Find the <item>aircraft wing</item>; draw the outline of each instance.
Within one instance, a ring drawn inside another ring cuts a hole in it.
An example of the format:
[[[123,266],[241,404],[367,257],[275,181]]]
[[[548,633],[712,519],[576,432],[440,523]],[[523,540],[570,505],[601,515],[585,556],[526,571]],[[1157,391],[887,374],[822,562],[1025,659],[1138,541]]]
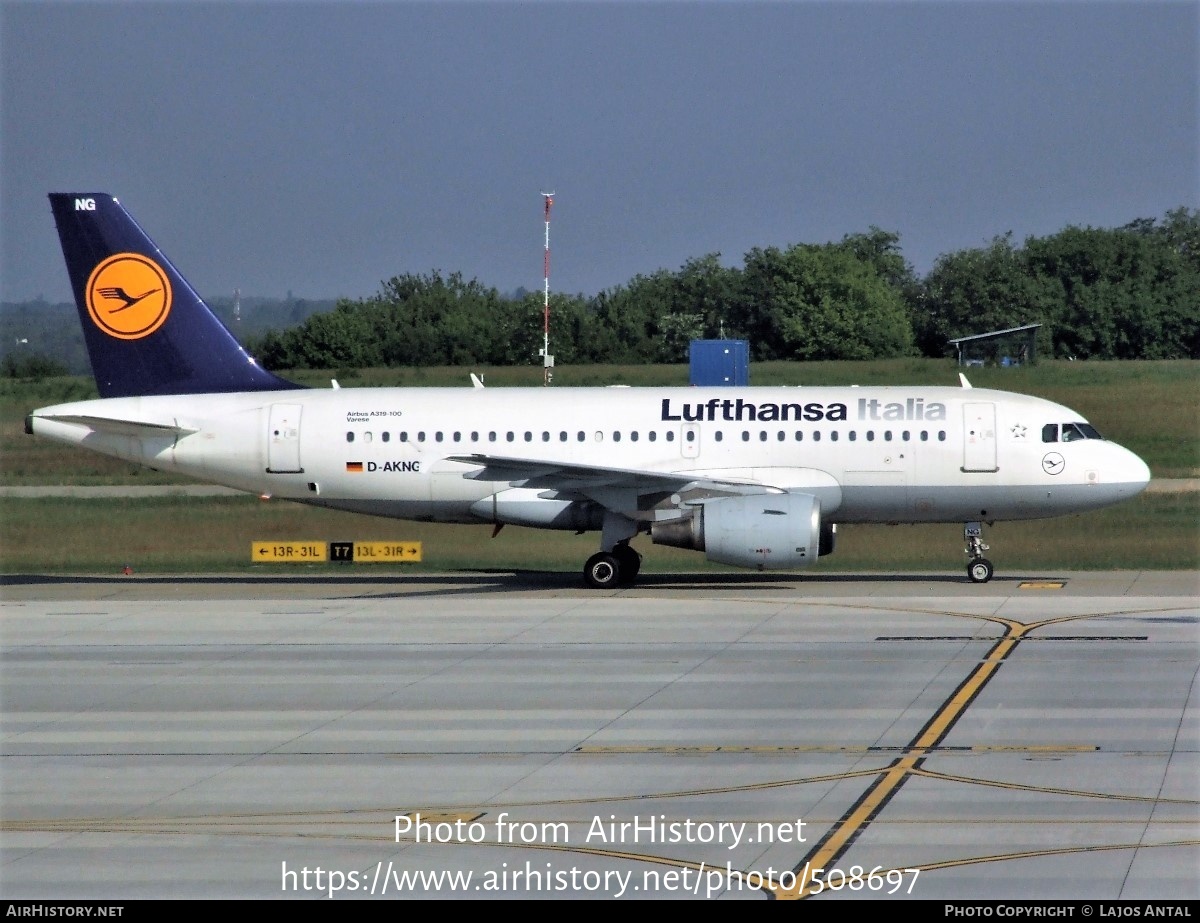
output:
[[[590,497],[604,503],[602,496],[611,495],[611,491],[631,492],[639,496],[651,494],[679,494],[684,502],[695,502],[709,497],[774,493],[784,493],[783,489],[747,479],[711,477],[695,472],[666,472],[643,469],[624,469],[557,461],[535,460],[484,454],[448,456],[448,460],[480,466],[480,470],[464,474],[467,479],[508,482],[512,487],[539,488],[554,491],[558,494],[571,493]]]

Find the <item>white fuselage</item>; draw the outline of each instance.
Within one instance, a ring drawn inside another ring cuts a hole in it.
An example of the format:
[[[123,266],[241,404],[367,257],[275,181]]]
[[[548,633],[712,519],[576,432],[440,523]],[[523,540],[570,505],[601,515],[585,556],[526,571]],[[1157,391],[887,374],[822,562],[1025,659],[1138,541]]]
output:
[[[32,432],[133,462],[260,494],[382,516],[443,522],[515,522],[554,528],[579,528],[580,519],[561,513],[566,500],[520,476],[508,481],[472,479],[485,466],[482,461],[450,460],[474,455],[538,463],[678,474],[816,495],[829,522],[959,522],[1040,518],[1100,507],[1132,497],[1146,486],[1150,471],[1134,453],[1100,438],[1059,439],[1059,426],[1084,422],[1076,412],[1043,399],[986,389],[917,387],[342,389],[104,399],[44,408],[31,414]],[[623,511],[629,518],[643,519],[687,499],[675,494]]]

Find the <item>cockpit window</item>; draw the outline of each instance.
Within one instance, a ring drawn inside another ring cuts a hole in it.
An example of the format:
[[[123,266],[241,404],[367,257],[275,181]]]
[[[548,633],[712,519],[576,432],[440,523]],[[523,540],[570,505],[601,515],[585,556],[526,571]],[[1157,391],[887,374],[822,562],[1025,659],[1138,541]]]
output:
[[[1042,441],[1047,443],[1058,442],[1061,437],[1061,442],[1070,442],[1085,439],[1103,439],[1101,435],[1092,425],[1082,422],[1054,424],[1046,424],[1042,430]]]
[[[1095,433],[1095,430],[1085,424],[1079,423],[1064,423],[1061,428],[1061,438],[1063,442],[1070,442],[1090,438],[1088,434],[1084,431],[1085,427]],[[1098,432],[1095,437],[1098,438]]]

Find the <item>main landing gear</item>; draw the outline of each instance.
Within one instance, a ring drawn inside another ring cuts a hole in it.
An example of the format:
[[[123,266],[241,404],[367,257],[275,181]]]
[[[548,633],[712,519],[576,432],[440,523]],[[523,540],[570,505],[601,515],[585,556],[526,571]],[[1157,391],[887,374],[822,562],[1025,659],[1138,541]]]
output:
[[[640,569],[641,557],[628,543],[639,532],[639,524],[628,517],[610,510],[605,512],[602,525],[601,550],[586,561],[583,574],[587,586],[598,589],[610,589],[633,584]]]
[[[641,557],[626,541],[616,544],[611,552],[599,552],[588,559],[584,569],[584,580],[590,587],[598,589],[610,589],[622,586],[632,585],[640,571]]]
[[[990,550],[990,546],[982,542],[982,522],[967,522],[964,527],[964,537],[967,542],[965,552],[970,558],[967,568],[968,578],[975,583],[986,583],[992,579],[994,572],[993,564],[982,555],[984,551]]]

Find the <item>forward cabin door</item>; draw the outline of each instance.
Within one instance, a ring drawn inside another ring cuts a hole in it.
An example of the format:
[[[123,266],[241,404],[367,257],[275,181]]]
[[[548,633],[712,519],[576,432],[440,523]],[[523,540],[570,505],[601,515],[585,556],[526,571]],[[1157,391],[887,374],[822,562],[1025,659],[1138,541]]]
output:
[[[300,426],[302,405],[278,403],[270,405],[267,435],[267,473],[303,473],[300,457]]]
[[[995,404],[990,402],[970,402],[963,405],[964,422],[964,459],[962,468],[963,472],[998,472],[997,456],[996,417]]]

